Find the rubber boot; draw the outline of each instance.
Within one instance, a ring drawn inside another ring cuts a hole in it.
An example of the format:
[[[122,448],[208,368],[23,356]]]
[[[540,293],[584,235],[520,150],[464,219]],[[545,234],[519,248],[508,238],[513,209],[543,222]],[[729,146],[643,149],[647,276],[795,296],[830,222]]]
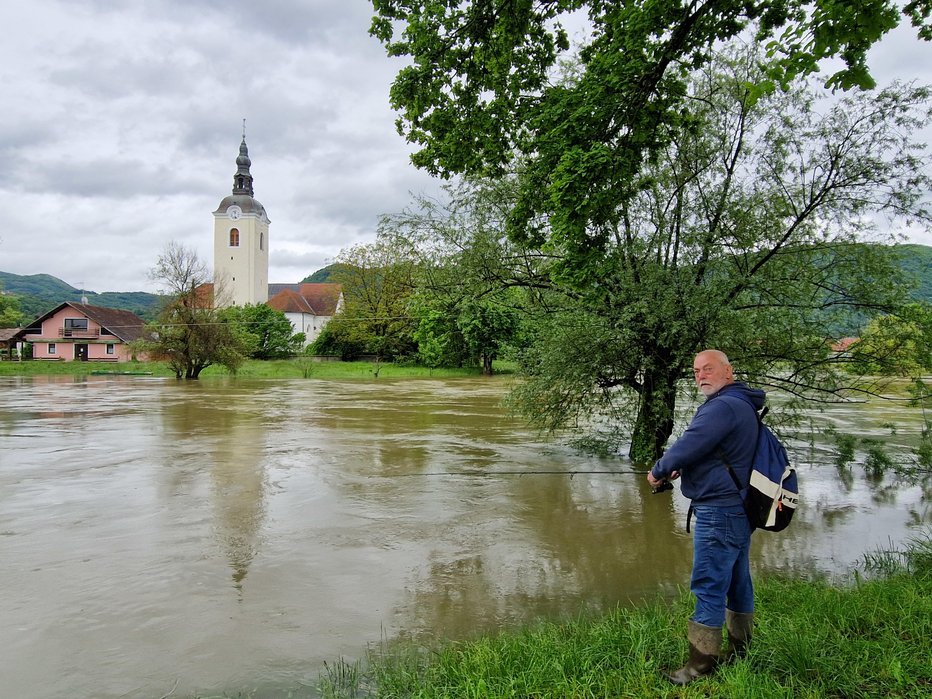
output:
[[[668,679],[676,685],[685,685],[700,677],[707,675],[713,671],[719,663],[722,643],[722,628],[707,626],[690,620],[688,624],[689,657],[685,666],[668,675]]]
[[[728,662],[744,658],[751,641],[754,613],[737,613],[726,609],[725,622],[728,640],[725,658]]]

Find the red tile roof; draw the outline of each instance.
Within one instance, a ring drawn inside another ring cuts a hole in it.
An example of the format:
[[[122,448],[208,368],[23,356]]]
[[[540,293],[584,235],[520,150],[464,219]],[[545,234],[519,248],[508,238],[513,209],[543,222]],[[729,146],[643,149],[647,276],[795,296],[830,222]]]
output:
[[[271,298],[267,303],[272,308],[283,312],[302,313],[320,316],[333,316],[336,311],[342,287],[338,284],[330,283],[304,283],[299,285],[298,292],[288,288],[284,289]]]
[[[837,352],[842,352],[846,351],[854,344],[858,342],[860,338],[856,337],[845,337],[847,338],[842,338],[832,343],[831,346],[832,351]]]
[[[280,292],[267,301],[267,305],[271,308],[283,312],[312,314],[316,315],[314,310],[306,299],[298,293],[290,289],[285,289]]]

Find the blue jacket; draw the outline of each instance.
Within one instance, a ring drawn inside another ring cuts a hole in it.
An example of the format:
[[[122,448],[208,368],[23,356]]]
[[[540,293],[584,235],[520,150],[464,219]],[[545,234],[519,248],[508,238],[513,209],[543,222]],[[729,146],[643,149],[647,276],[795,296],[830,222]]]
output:
[[[741,394],[748,398],[758,411],[764,405],[765,391],[751,388],[741,382],[732,382],[708,398],[697,410],[686,430],[655,464],[651,471],[655,479],[668,478],[673,471],[680,471],[682,493],[696,504],[723,506],[742,505],[742,499],[719,453],[723,452],[742,483],[747,483],[757,440],[758,424],[757,415]]]

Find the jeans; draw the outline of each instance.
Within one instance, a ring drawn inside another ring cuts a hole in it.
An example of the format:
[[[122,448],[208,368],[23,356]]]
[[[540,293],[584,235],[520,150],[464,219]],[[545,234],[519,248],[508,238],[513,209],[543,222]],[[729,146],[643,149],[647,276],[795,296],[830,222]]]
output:
[[[741,507],[720,507],[697,505],[694,509],[694,556],[690,590],[696,598],[696,606],[692,621],[711,627],[722,627],[724,620],[726,607],[735,613],[749,613],[754,611],[753,587],[750,573],[749,554],[752,529],[746,515]]]

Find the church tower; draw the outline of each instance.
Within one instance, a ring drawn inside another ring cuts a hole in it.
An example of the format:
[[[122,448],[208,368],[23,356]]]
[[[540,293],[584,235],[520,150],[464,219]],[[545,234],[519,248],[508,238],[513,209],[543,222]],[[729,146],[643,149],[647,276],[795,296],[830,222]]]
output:
[[[268,269],[269,227],[270,221],[264,208],[253,196],[253,178],[250,172],[251,165],[244,133],[236,161],[237,168],[234,178],[232,194],[223,198],[214,214],[214,301],[217,306],[239,305],[263,303],[268,300]]]

